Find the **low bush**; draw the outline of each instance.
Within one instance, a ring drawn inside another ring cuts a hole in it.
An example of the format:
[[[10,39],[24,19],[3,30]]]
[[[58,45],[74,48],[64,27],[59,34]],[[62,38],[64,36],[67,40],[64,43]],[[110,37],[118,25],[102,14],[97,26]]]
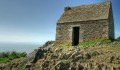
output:
[[[24,52],[20,53],[22,52],[11,51],[13,52],[1,52],[0,55],[0,63],[5,63],[10,61],[11,60],[22,57],[25,57],[27,54]]]
[[[114,40],[116,41],[120,41],[120,37],[119,37]]]
[[[7,58],[0,58],[0,63],[5,63],[10,61],[9,58],[5,57]]]

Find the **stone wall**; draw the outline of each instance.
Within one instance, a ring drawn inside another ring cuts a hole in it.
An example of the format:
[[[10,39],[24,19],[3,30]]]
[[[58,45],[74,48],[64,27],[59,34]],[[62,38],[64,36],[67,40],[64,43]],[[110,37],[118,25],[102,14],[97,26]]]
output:
[[[72,35],[73,27],[80,27],[79,42],[83,42],[91,40],[105,39],[109,39],[109,32],[108,34],[109,30],[109,27],[108,20],[93,20],[95,21],[91,21],[77,22],[64,23],[58,24],[60,23],[57,24],[56,37],[56,44],[72,44]]]

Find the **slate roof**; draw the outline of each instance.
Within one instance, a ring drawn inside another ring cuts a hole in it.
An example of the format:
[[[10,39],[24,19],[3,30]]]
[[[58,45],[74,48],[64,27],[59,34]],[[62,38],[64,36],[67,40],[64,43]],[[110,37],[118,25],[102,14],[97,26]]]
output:
[[[100,3],[87,5],[83,5],[74,7],[69,7],[65,8],[64,12],[60,18],[57,23],[59,23],[71,22],[84,21],[95,20],[104,19],[108,19],[108,18],[110,7],[111,2],[104,2]]]

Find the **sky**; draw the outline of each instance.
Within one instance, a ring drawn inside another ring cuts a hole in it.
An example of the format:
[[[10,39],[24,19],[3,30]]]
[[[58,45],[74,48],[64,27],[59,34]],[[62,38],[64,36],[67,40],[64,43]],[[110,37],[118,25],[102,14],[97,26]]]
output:
[[[64,7],[71,6],[77,6],[85,4],[90,4],[102,2],[109,1],[109,0],[0,0],[0,42],[45,42],[49,40],[55,40],[56,28],[56,23],[64,11]],[[111,0],[112,1],[113,13],[114,17],[115,31],[115,37],[116,37],[120,36],[120,14],[119,16],[120,10],[120,0]]]

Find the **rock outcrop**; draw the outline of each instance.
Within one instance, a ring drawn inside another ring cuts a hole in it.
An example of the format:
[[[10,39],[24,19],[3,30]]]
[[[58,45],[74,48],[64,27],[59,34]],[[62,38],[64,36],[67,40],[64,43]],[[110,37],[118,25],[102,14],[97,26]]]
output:
[[[0,70],[6,70],[4,69],[11,70],[42,70],[120,70],[120,54],[119,48],[120,50],[120,44],[117,42],[109,44],[104,45],[100,45],[92,47],[83,47],[79,46],[66,48],[58,47],[54,45],[56,43],[52,41],[52,42],[45,44],[44,47],[41,47],[35,50],[24,58],[21,59],[23,60],[16,60],[18,61],[13,60],[12,62],[7,65],[7,68],[5,65],[3,66],[0,65]]]

